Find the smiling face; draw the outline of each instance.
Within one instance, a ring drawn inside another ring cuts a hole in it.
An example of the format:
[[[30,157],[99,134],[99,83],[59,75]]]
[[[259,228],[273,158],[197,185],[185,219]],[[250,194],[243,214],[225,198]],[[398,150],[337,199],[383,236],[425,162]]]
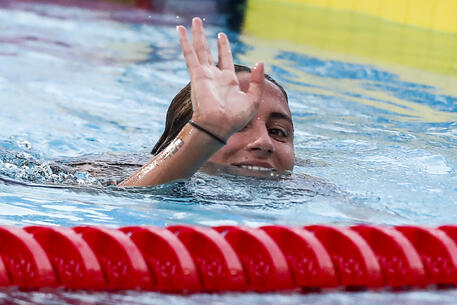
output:
[[[295,158],[293,141],[294,133],[290,110],[285,97],[278,86],[267,80],[266,79],[262,101],[257,114],[246,127],[229,138],[226,145],[213,155],[209,160],[210,162],[226,166],[233,166],[243,168],[247,171],[252,173],[291,170],[293,168]],[[246,72],[239,72],[237,75],[240,82],[241,89],[246,92],[248,88],[250,79],[250,73]]]

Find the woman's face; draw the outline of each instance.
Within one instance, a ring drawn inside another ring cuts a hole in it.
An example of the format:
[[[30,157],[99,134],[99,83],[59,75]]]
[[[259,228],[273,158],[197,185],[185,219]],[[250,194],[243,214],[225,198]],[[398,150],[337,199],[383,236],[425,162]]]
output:
[[[285,97],[281,91],[276,85],[266,79],[265,82],[263,97],[257,114],[246,127],[233,135],[228,139],[227,144],[212,156],[209,160],[210,162],[226,166],[233,166],[242,168],[249,173],[250,171],[254,175],[260,172],[265,173],[276,171],[280,172],[293,169],[295,159],[293,142],[294,134],[293,124],[291,118],[291,113]],[[246,92],[248,88],[250,79],[250,73],[246,72],[239,72],[237,75],[240,82],[241,89]]]

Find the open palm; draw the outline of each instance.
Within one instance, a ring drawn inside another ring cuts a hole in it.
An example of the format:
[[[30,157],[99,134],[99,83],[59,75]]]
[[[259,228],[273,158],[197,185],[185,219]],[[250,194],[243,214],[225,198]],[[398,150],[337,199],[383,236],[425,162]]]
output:
[[[222,138],[227,139],[234,133],[243,128],[257,113],[262,96],[264,81],[264,72],[263,63],[258,63],[252,71],[248,92],[241,91],[235,71],[229,41],[226,35],[221,32],[218,36],[218,44],[219,62],[217,67],[210,51],[206,37],[203,30],[203,25],[200,18],[194,18],[192,23],[193,43],[191,44],[185,28],[181,26],[177,26],[178,33],[185,59],[191,78],[191,96],[193,108],[193,121],[206,128]]]

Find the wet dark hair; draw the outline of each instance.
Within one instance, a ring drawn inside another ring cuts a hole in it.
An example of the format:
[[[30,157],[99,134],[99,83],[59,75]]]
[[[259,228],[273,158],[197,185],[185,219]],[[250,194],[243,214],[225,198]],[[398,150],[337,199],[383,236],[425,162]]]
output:
[[[173,141],[182,129],[192,117],[193,113],[191,98],[191,86],[189,82],[173,99],[167,111],[165,129],[163,133],[155,145],[151,152],[152,154],[157,155]],[[270,76],[266,74],[264,78],[276,85],[282,91],[287,103],[288,101],[288,97],[286,92],[283,87]],[[235,64],[235,72],[247,72],[251,73],[251,69],[249,67]]]

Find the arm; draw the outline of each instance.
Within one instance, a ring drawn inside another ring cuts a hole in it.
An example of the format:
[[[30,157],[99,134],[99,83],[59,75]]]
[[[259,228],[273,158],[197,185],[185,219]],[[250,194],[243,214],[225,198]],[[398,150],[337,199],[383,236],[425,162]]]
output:
[[[264,78],[263,63],[258,63],[252,71],[249,89],[246,94],[240,89],[238,79],[235,73],[230,46],[227,36],[221,33],[218,37],[219,67],[216,67],[207,42],[203,29],[202,21],[198,18],[194,18],[192,23],[193,37],[193,44],[191,44],[185,28],[181,26],[177,27],[179,38],[191,79],[191,95],[193,111],[192,120],[200,126],[221,138],[226,140],[234,133],[243,128],[257,113],[263,90]],[[166,149],[156,156],[131,176],[118,185],[121,186],[150,186],[168,182],[178,179],[189,177],[194,173],[223,145],[214,138],[191,125],[187,123],[176,138]]]
[[[222,145],[209,136],[202,132],[187,124],[181,131],[172,143],[159,154],[128,178],[118,185],[121,186],[150,186],[164,183],[178,179],[192,176]]]

